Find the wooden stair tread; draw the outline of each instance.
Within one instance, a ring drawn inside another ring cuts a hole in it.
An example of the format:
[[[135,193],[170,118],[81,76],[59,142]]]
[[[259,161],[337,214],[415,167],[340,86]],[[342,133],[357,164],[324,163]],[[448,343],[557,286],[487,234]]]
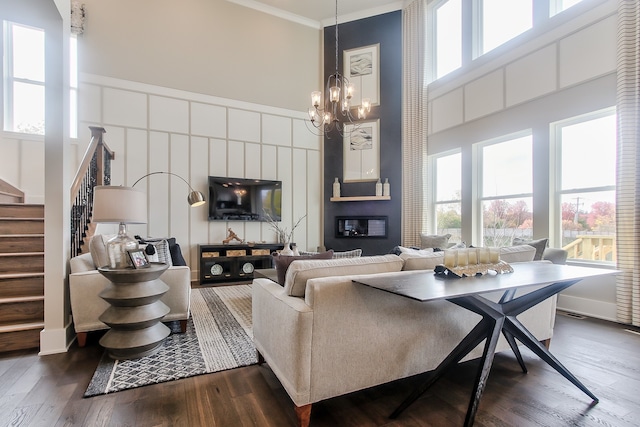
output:
[[[44,272],[31,272],[29,273],[6,273],[0,274],[0,279],[16,279],[21,278],[40,277],[44,277]]]
[[[22,252],[18,253],[14,252],[8,253],[0,253],[0,257],[19,256],[36,256],[43,255],[46,253],[42,251],[37,251],[39,252]]]
[[[0,239],[3,238],[29,238],[40,237],[44,237],[44,234],[32,233],[34,234],[0,234]]]
[[[30,323],[25,323],[9,325],[0,326],[0,333],[5,333],[23,331],[38,329],[44,329],[44,322],[32,322]]]
[[[0,217],[0,220],[9,221],[44,221],[44,218],[23,217]]]
[[[4,298],[0,298],[0,304],[16,303],[23,302],[44,301],[44,295],[41,295],[37,296],[32,296],[18,297]]]

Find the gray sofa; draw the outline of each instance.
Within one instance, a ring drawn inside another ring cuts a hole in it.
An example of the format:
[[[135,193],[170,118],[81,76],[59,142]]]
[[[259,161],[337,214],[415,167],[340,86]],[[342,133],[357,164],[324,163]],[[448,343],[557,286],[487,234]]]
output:
[[[284,286],[265,278],[254,279],[252,289],[253,339],[261,360],[265,360],[293,401],[300,426],[308,425],[312,403],[428,371],[433,370],[476,324],[480,317],[446,301],[420,302],[352,283],[353,279],[373,274],[379,275],[394,274],[412,275],[434,267],[441,253],[430,256],[404,256],[390,255],[328,260],[296,260],[288,268]],[[556,300],[552,298],[523,313],[519,318],[539,340],[548,342],[553,334]],[[504,248],[501,258],[510,263],[532,261],[536,249],[526,246]],[[467,358],[478,358],[483,348],[479,346]],[[503,337],[498,345],[498,351],[509,349]],[[501,295],[496,294],[489,297],[497,300]]]

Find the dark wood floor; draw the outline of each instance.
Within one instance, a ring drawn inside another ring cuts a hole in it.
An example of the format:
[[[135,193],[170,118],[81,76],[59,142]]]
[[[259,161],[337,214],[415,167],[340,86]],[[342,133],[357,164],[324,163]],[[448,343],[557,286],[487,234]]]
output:
[[[92,340],[86,348],[81,349],[74,345],[68,353],[40,357],[32,352],[16,352],[0,356],[0,426],[295,426],[292,402],[267,365],[246,367],[90,398],[82,397],[102,353],[97,343]],[[512,354],[505,352],[497,356],[476,417],[476,426],[640,426],[640,335],[628,332],[624,326],[592,319],[575,319],[559,313],[551,349],[553,353],[600,398],[600,403],[591,407],[589,398],[526,349],[523,354],[530,373],[522,374]],[[311,427],[359,426],[462,426],[477,364],[472,361],[463,364],[453,373],[445,377],[394,421],[387,416],[422,378],[418,376],[314,404],[311,419]]]

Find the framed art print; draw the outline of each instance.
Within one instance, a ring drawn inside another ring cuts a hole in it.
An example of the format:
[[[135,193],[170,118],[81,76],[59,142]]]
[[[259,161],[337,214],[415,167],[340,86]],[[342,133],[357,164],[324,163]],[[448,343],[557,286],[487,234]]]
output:
[[[379,86],[380,73],[379,70],[379,44],[367,46],[343,51],[343,61],[344,67],[343,74],[354,87],[355,91],[351,104],[354,107],[361,105],[362,98],[369,98],[372,105],[380,105]]]
[[[345,125],[345,129],[343,143],[343,182],[377,181],[380,177],[379,169],[380,155],[379,119],[378,120],[359,122],[356,124]]]

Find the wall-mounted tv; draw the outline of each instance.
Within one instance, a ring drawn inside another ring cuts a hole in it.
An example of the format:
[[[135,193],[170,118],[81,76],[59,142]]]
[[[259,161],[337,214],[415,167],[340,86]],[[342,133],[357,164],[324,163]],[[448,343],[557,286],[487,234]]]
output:
[[[267,215],[276,221],[281,221],[282,195],[282,181],[209,176],[209,221],[267,221]]]

